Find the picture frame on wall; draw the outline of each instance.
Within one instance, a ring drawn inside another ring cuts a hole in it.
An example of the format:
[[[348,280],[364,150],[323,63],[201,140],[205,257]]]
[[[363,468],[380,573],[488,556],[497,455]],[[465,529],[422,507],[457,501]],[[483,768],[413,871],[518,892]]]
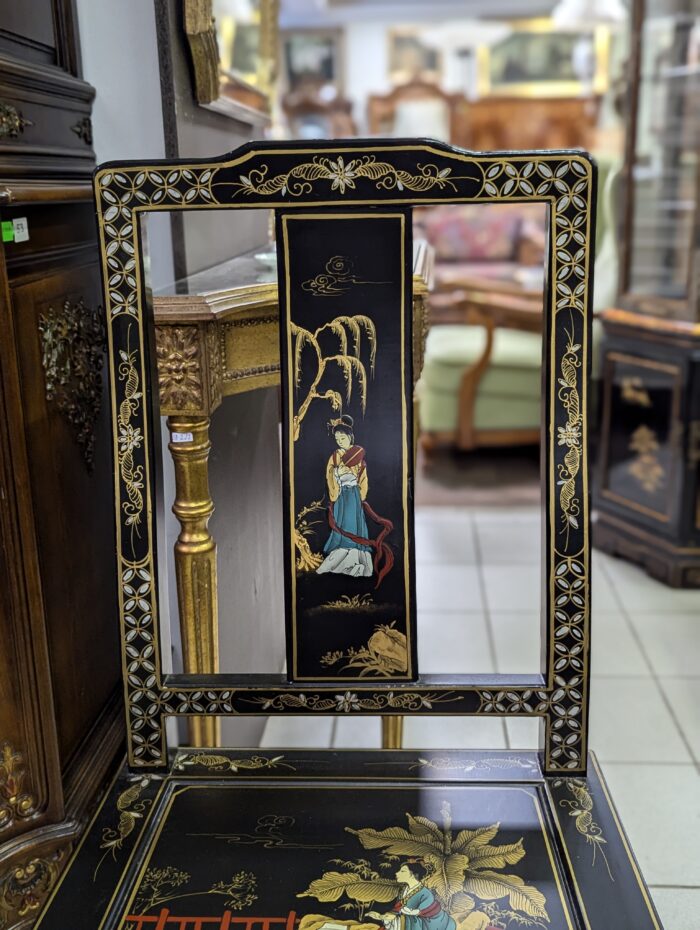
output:
[[[400,85],[415,81],[431,83],[439,83],[442,75],[442,55],[438,49],[425,43],[421,37],[421,30],[418,26],[389,30],[389,75],[392,85]]]
[[[267,126],[270,121],[272,94],[277,68],[279,0],[183,0],[183,24],[190,51],[193,73],[194,96],[199,104],[254,126]]]
[[[610,31],[606,25],[594,25],[577,29],[558,28],[549,18],[539,18],[514,22],[510,33],[489,46],[483,45],[477,49],[477,79],[479,96],[566,97],[603,94],[608,90],[609,81]]]
[[[304,94],[329,98],[343,95],[343,37],[341,29],[305,29],[282,31],[281,36],[281,62],[286,93],[294,94]]]

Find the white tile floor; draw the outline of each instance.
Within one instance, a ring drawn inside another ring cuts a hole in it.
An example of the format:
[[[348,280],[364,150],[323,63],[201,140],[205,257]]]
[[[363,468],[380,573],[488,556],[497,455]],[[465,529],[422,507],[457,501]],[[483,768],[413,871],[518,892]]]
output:
[[[666,930],[700,930],[700,591],[675,591],[654,581],[635,567],[595,551],[593,561],[591,747],[597,753],[646,880],[650,886]],[[539,666],[539,513],[536,509],[469,511],[446,507],[420,509],[415,516],[418,584],[419,660],[422,671],[529,672]],[[521,720],[418,718],[407,720],[404,745],[419,748],[534,748],[537,740],[537,722]],[[265,731],[264,746],[377,747],[380,743],[379,719],[337,719],[271,718]]]

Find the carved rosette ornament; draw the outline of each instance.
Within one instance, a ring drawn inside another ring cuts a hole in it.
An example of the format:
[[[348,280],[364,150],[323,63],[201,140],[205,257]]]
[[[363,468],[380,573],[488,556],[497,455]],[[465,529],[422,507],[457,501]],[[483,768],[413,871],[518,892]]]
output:
[[[200,409],[204,401],[203,383],[198,330],[194,327],[163,326],[156,328],[156,349],[158,361],[158,371],[161,407],[185,412]]]
[[[54,404],[69,422],[89,472],[94,469],[94,427],[100,410],[102,394],[102,369],[105,351],[105,333],[101,308],[96,311],[86,307],[81,299],[74,303],[67,298],[59,311],[52,307],[38,318],[42,349],[42,364],[44,369],[47,401]]]
[[[0,877],[0,930],[7,930],[20,924],[26,925],[29,917],[40,908],[60,874],[62,863],[66,854],[66,848],[60,848],[44,856],[35,856],[13,866]]]
[[[8,741],[4,741],[0,747],[0,833],[10,828],[19,820],[26,819],[36,812],[36,800],[31,794],[22,790],[26,773],[22,754],[14,749]]]

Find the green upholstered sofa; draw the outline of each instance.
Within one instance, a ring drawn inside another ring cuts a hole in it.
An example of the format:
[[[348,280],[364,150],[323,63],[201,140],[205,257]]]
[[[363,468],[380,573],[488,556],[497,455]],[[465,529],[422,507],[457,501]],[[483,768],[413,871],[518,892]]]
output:
[[[428,334],[422,376],[416,388],[423,443],[426,449],[447,442],[465,450],[484,445],[506,445],[537,442],[539,438],[542,340],[539,333],[492,327],[485,323],[481,325],[446,325],[432,328]]]

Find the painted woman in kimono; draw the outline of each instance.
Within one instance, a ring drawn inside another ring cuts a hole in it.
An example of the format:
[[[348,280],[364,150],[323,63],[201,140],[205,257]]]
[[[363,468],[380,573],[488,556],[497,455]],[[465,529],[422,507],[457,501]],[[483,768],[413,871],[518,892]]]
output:
[[[383,914],[374,911],[368,912],[366,916],[382,922],[387,930],[456,930],[455,920],[443,909],[439,900],[432,890],[423,884],[426,870],[420,863],[403,863],[396,873],[396,880],[404,886],[401,895],[394,905],[392,910]]]
[[[330,502],[329,512],[330,534],[323,548],[324,560],[317,569],[318,574],[330,572],[359,577],[370,577],[373,573],[372,547],[363,506],[368,490],[368,478],[364,449],[354,444],[353,425],[352,417],[345,415],[329,423],[337,447],[332,453],[326,466],[326,483]]]

